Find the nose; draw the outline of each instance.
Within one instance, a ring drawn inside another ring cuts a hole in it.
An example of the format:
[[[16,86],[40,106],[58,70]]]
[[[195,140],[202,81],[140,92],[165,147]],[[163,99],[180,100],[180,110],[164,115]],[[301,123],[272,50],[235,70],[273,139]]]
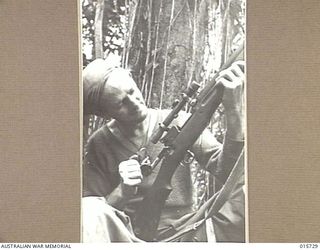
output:
[[[139,95],[134,93],[131,94],[130,95],[129,93],[128,98],[132,104],[133,103],[140,102],[141,99]]]
[[[136,109],[138,108],[140,103],[140,99],[139,96],[132,94],[133,95],[129,95],[127,96],[129,104],[131,105],[132,109]]]

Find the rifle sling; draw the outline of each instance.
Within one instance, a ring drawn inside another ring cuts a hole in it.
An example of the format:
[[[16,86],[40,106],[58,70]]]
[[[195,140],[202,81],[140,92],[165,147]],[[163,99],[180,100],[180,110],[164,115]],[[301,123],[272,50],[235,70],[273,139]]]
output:
[[[229,198],[233,189],[234,189],[239,179],[243,173],[244,168],[243,167],[243,160],[244,150],[242,150],[233,168],[233,169],[221,190],[217,193],[204,204],[202,206],[209,206],[208,212],[203,219],[200,219],[195,222],[192,216],[187,222],[175,229],[172,227],[169,231],[173,230],[177,232],[175,234],[161,241],[170,242],[176,241],[182,237],[190,231],[194,231],[200,226],[208,219],[215,215],[222,207]],[[213,203],[211,204],[204,205],[207,203]]]

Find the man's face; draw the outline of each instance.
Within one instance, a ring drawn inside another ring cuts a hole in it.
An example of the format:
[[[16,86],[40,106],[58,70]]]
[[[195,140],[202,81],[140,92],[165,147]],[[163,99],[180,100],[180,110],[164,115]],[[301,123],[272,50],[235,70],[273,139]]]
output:
[[[115,70],[110,76],[107,82],[101,98],[101,102],[102,106],[106,109],[106,113],[115,119],[119,122],[130,124],[130,123],[135,124],[142,122],[146,118],[147,114],[147,108],[145,102],[141,93],[134,81],[127,71],[122,69],[118,70]]]

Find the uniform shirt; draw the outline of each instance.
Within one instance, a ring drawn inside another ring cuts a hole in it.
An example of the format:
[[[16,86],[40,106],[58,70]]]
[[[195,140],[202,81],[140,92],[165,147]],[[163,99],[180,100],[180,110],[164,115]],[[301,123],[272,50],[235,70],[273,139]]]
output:
[[[121,132],[116,125],[116,121],[111,121],[99,129],[89,139],[86,150],[84,172],[83,176],[84,180],[83,196],[107,196],[120,184],[120,176],[118,170],[119,163],[128,159],[140,149],[128,140]],[[234,142],[226,137],[222,146],[209,131],[205,130],[194,144],[191,150],[199,164],[215,175],[222,181],[226,179],[236,160],[243,145],[243,142]],[[171,181],[173,189],[168,198],[164,207],[159,224],[160,230],[169,226],[171,223],[185,214],[192,211],[193,195],[192,181],[189,167],[179,165]],[[144,142],[140,147],[146,147],[151,160],[155,158],[163,146],[161,143],[153,144],[148,143],[151,136],[157,128],[159,123],[163,121],[170,111],[166,110],[157,110],[149,109],[146,117],[148,124]],[[161,165],[159,163],[150,176],[144,178],[139,186],[139,190],[137,196],[142,196],[152,184]],[[180,116],[174,120],[172,125],[182,125],[188,116]],[[128,201],[127,207],[134,212],[138,204],[134,202]],[[223,225],[229,218],[224,215],[217,221]],[[233,214],[234,207],[229,207],[227,212]],[[239,198],[238,194],[235,199]],[[135,196],[133,200],[137,200]],[[226,207],[230,206],[226,203]]]

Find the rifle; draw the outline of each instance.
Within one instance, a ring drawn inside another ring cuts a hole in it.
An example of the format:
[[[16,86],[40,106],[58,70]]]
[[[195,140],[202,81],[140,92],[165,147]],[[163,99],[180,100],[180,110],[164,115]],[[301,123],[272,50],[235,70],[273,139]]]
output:
[[[140,204],[133,222],[136,236],[147,241],[157,241],[156,234],[161,212],[170,193],[172,191],[171,182],[172,177],[178,166],[185,158],[193,158],[193,154],[189,150],[202,132],[207,126],[213,114],[221,103],[223,94],[223,85],[215,83],[219,73],[217,73],[213,78],[194,99],[193,97],[200,86],[194,81],[182,95],[182,99],[175,104],[172,110],[156,131],[151,138],[151,142],[155,144],[159,141],[164,144],[164,147],[151,165],[152,169],[162,160],[158,174],[153,184]],[[176,118],[187,102],[192,106],[191,115],[182,127],[175,126],[169,127],[170,123]],[[241,45],[221,68],[221,71],[228,68],[240,55],[243,51],[243,45]]]

